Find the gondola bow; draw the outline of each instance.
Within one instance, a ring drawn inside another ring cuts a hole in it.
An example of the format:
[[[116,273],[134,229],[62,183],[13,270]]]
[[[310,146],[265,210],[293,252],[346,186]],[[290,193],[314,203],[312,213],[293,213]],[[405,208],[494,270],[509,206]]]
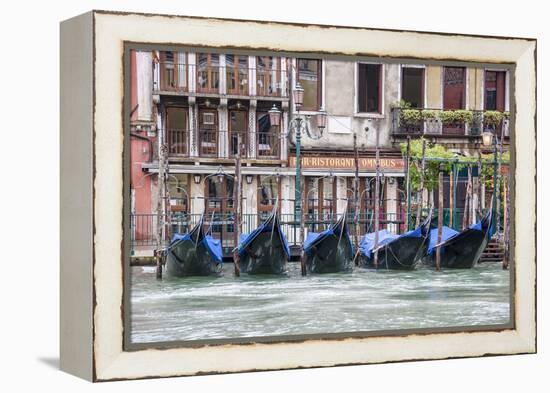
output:
[[[354,252],[352,243],[348,233],[346,218],[346,213],[344,213],[337,222],[333,224],[326,230],[318,233],[314,232],[309,232],[304,245],[304,255],[306,268],[311,273],[330,273],[347,271],[351,271]]]
[[[220,240],[214,238],[209,234],[204,232],[204,215],[202,215],[198,224],[189,232],[185,234],[175,234],[167,250],[166,263],[166,271],[168,275],[176,277],[198,276],[217,275],[221,273],[222,263],[222,249]]]
[[[260,226],[250,233],[241,235],[240,243],[238,249],[241,272],[252,274],[284,274],[286,271],[286,264],[290,257],[290,249],[286,238],[281,228],[278,214],[275,207],[270,215]]]

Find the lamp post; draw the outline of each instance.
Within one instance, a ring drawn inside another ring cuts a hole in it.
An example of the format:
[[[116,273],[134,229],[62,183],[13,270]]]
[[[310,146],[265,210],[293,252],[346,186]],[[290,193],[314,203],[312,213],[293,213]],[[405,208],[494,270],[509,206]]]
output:
[[[301,108],[303,104],[304,90],[298,81],[293,91],[293,100],[297,116],[292,119],[289,125],[290,131],[294,131],[296,135],[296,166],[295,189],[295,208],[294,210],[296,222],[300,218],[302,210],[301,185],[301,142],[302,132],[306,132],[307,136],[313,139],[320,139],[325,128],[326,128],[327,112],[321,107],[315,117],[317,127],[320,133],[317,137],[311,134],[308,123],[305,118],[299,117],[300,108]]]
[[[303,105],[304,91],[303,87],[297,82],[292,92],[292,100],[295,107],[297,116],[293,117],[291,112],[291,120],[289,124],[288,138],[294,131],[295,135],[296,163],[295,188],[294,222],[300,222],[300,232],[299,243],[303,244],[304,233],[302,201],[301,163],[301,144],[302,132],[306,132],[309,138],[314,139],[320,139],[326,126],[327,118],[327,112],[321,107],[315,116],[315,121],[320,134],[314,136],[310,131],[308,120],[311,117],[304,118],[299,116],[300,109]],[[275,105],[268,112],[271,125],[279,125],[281,112]],[[305,275],[305,268],[302,257],[302,275]]]

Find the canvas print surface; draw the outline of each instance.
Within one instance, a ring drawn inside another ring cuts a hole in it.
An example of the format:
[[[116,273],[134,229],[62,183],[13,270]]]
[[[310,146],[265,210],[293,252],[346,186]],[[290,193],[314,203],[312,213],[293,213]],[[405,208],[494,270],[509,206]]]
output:
[[[510,325],[512,313],[510,239],[512,126],[512,68],[507,65],[362,58],[203,49],[159,46],[133,49],[127,52],[126,87],[127,211],[125,235],[129,249],[127,327],[130,344],[234,340],[274,340],[308,336],[368,334],[436,329],[497,328]]]

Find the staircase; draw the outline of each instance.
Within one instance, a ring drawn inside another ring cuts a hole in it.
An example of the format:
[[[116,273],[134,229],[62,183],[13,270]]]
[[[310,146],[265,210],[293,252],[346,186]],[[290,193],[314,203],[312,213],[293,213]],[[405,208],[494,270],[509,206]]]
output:
[[[504,248],[502,244],[496,239],[491,239],[481,256],[480,262],[502,262],[504,255]]]

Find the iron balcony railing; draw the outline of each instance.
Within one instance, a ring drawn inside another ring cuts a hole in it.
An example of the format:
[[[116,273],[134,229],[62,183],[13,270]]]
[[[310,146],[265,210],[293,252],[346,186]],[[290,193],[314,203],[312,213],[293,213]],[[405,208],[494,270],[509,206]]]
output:
[[[509,137],[509,118],[502,113],[502,118],[498,120],[492,119],[485,115],[485,111],[479,110],[448,110],[424,108],[416,109],[392,108],[391,112],[392,118],[392,134],[397,136],[402,135],[423,135],[447,137],[448,136],[480,136],[485,131],[496,131],[499,136]]]
[[[159,62],[154,64],[159,73],[155,73],[154,84],[154,90],[179,93],[187,93],[191,92],[243,96],[276,97],[288,97],[288,71],[277,68],[259,67],[254,68],[239,66],[227,66],[213,65],[205,66],[171,62]]]
[[[171,128],[164,131],[167,143],[169,156],[176,157],[190,157],[192,156],[209,158],[233,158],[238,152],[239,140],[242,147],[241,154],[241,158],[260,159],[281,159],[281,134],[277,132],[225,131],[221,130],[208,130],[200,129],[193,132],[185,129],[175,129]]]

